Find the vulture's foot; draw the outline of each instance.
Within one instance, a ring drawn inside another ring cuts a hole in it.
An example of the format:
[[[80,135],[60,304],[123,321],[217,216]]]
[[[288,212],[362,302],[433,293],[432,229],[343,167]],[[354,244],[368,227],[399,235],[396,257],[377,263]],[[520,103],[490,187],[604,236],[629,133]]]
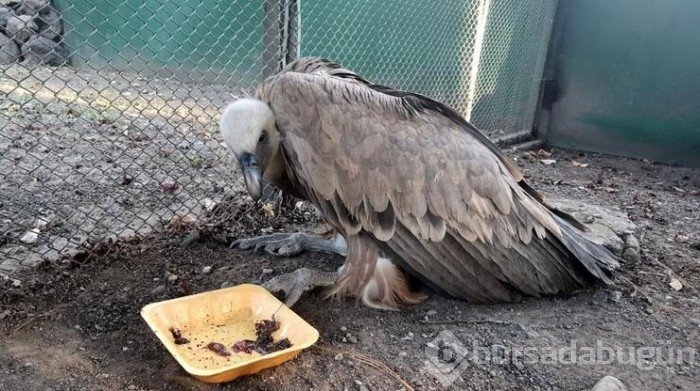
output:
[[[338,280],[338,274],[335,272],[325,272],[314,269],[300,268],[291,273],[286,274],[274,277],[261,286],[272,293],[282,291],[285,296],[285,303],[289,308],[296,303],[303,293],[317,287],[326,287],[335,285]]]
[[[347,252],[347,246],[345,241],[341,235],[337,235],[329,239],[317,236],[314,236],[303,233],[278,233],[252,238],[235,240],[230,246],[232,248],[239,248],[244,250],[251,249],[258,251],[263,250],[274,256],[292,256],[297,255],[305,251],[321,251],[339,254],[344,256]]]

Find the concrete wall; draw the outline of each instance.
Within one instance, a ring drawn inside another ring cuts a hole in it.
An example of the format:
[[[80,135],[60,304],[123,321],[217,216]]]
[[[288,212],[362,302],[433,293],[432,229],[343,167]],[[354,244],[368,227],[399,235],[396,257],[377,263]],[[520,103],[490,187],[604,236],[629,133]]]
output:
[[[565,0],[560,2],[557,33],[559,40],[554,50],[551,73],[555,79],[548,83],[543,101],[545,110],[549,109],[549,125],[543,134],[547,142],[554,145],[700,167],[700,0]]]

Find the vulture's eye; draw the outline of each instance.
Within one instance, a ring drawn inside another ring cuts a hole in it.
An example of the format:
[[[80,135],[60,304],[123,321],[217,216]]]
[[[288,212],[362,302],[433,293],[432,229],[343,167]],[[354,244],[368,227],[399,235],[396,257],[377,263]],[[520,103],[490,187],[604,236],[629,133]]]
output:
[[[265,143],[267,140],[267,136],[265,132],[263,132],[260,136],[258,140],[258,143]]]

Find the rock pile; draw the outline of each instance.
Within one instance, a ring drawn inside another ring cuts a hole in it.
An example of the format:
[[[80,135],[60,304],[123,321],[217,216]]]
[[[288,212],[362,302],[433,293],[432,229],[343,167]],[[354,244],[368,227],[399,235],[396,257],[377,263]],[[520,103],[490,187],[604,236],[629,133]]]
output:
[[[0,64],[6,64],[20,62],[25,65],[32,65],[43,64],[57,66],[67,62],[67,52],[62,43],[62,18],[59,12],[49,4],[50,0],[0,0]]]

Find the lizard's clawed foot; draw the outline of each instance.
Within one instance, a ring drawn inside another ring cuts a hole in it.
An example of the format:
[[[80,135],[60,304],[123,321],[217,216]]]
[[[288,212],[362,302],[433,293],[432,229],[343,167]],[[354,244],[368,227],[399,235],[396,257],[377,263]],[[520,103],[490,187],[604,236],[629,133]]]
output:
[[[285,296],[285,303],[289,308],[296,303],[303,293],[317,287],[327,287],[335,285],[338,280],[338,274],[334,272],[325,272],[313,269],[301,268],[290,273],[274,277],[260,286],[272,293],[282,291]]]

